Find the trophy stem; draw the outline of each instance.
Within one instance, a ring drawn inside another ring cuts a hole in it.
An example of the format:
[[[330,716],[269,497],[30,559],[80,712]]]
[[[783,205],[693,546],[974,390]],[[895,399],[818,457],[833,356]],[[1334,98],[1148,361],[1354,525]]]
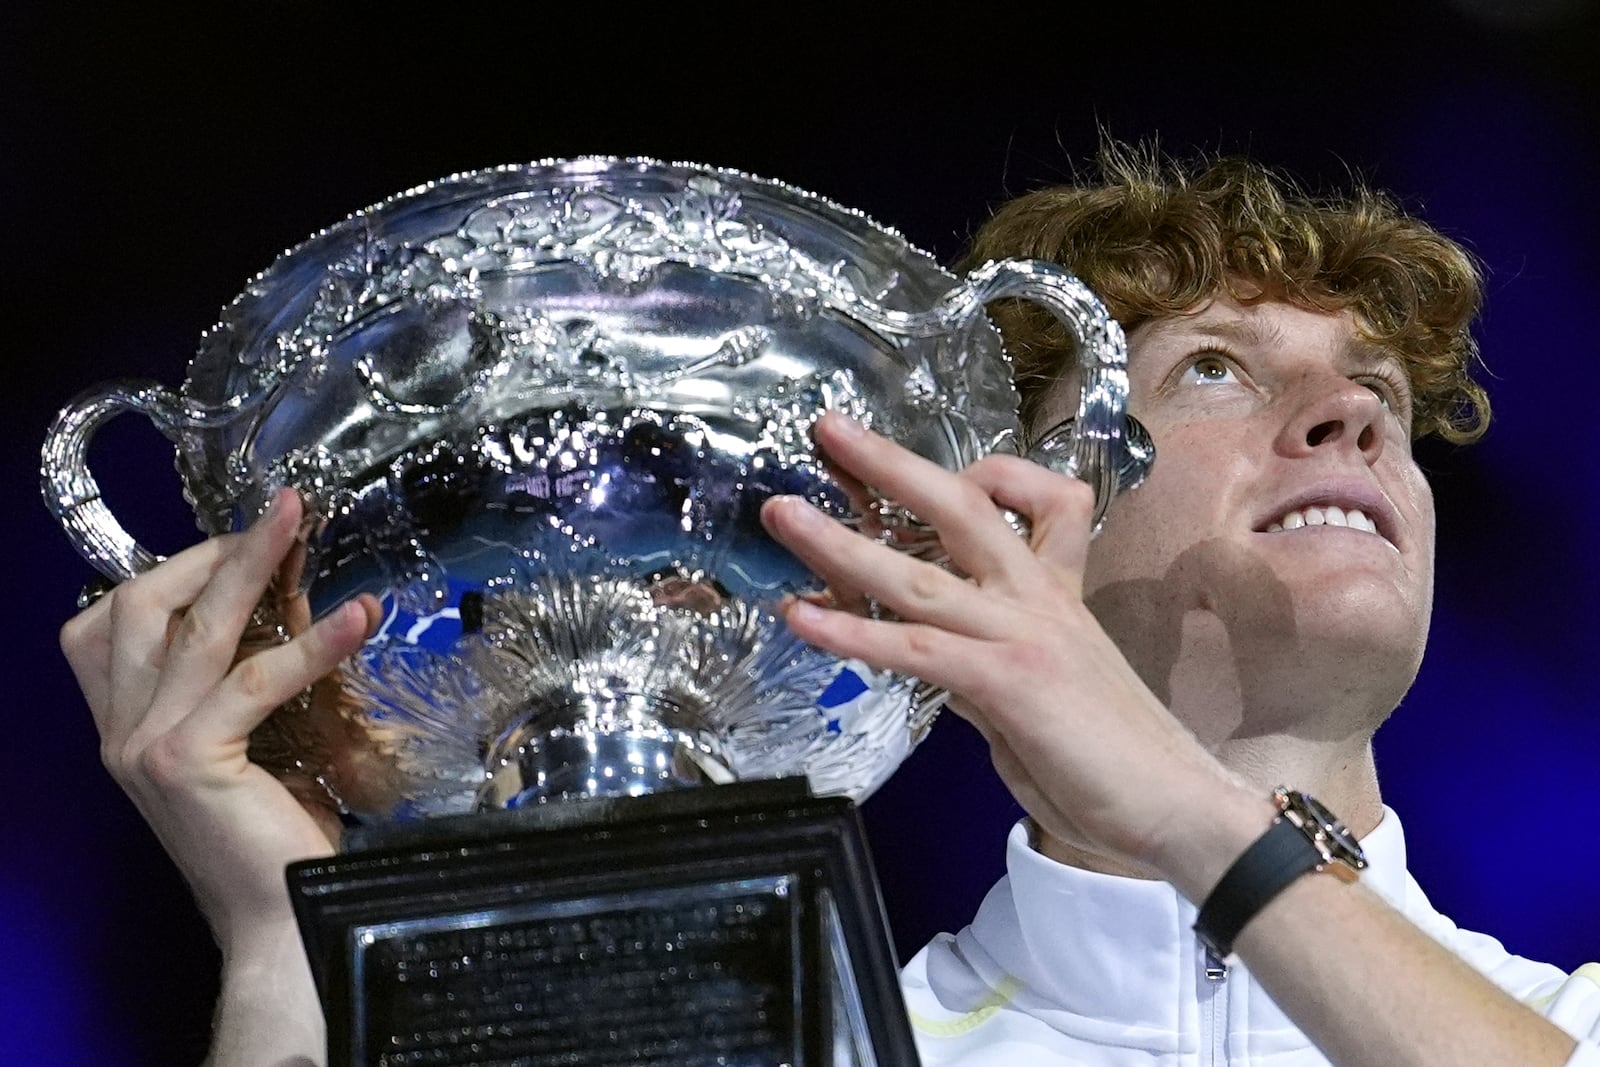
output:
[[[478,795],[478,810],[512,809],[559,799],[641,795],[682,788],[725,783],[733,779],[714,740],[704,732],[667,725],[686,718],[682,705],[658,694],[608,691],[601,693],[557,693],[531,703],[517,724],[506,730],[487,752],[485,782]]]

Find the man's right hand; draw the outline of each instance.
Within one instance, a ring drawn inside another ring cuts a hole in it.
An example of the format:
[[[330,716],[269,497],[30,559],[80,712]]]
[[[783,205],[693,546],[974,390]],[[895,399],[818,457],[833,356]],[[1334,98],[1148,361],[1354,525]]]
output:
[[[310,810],[273,776],[248,758],[249,736],[277,707],[321,678],[358,649],[378,620],[378,602],[367,596],[343,605],[283,644],[238,660],[240,639],[275,573],[294,547],[303,509],[295,493],[283,489],[249,531],[208,539],[116,588],[63,626],[60,642],[99,727],[103,761],[152,827],[188,881],[226,956],[272,929],[274,939],[293,926],[283,871],[290,862],[331,853],[337,824],[331,809]]]

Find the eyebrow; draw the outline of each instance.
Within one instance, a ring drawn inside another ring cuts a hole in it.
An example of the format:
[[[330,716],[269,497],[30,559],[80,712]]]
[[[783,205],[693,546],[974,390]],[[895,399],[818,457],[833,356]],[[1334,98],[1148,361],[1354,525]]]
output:
[[[1255,347],[1279,347],[1287,344],[1287,338],[1279,324],[1265,322],[1255,318],[1232,318],[1217,321],[1196,323],[1179,319],[1170,320],[1175,331],[1180,330],[1193,334]],[[1402,353],[1392,346],[1364,337],[1357,333],[1345,348],[1352,360],[1362,366],[1394,362],[1410,380],[1409,367]]]
[[[1263,324],[1261,320],[1252,318],[1238,318],[1198,323],[1172,320],[1176,328],[1192,333],[1251,346],[1268,347],[1283,345],[1286,339],[1280,326],[1276,324]]]
[[[1394,346],[1358,335],[1348,347],[1350,354],[1361,363],[1372,364],[1389,362],[1396,364],[1410,380],[1410,368],[1403,352]]]

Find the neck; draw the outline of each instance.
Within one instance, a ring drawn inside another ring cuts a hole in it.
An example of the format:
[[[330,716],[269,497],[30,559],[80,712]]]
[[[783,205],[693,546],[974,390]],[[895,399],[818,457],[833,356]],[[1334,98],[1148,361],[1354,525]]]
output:
[[[1342,741],[1308,740],[1280,735],[1264,735],[1245,738],[1230,738],[1212,746],[1212,753],[1239,779],[1259,789],[1264,798],[1281,785],[1304,792],[1318,799],[1341,819],[1359,839],[1375,829],[1382,817],[1383,809],[1369,735]],[[1155,873],[1059,840],[1035,828],[1034,846],[1042,854],[1059,863],[1104,874],[1148,879],[1157,877]]]

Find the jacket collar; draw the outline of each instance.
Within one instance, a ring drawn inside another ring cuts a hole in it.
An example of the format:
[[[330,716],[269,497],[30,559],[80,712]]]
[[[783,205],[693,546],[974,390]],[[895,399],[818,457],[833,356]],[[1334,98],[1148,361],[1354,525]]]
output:
[[[1031,847],[1028,823],[1014,825],[1007,842],[1007,875],[991,890],[970,927],[959,936],[962,954],[993,982],[1011,978],[1021,985],[1014,1005],[1058,1029],[1092,1039],[1141,1044],[1154,1050],[1178,1051],[1188,1046],[1201,1027],[1200,1010],[1223,1013],[1228,1031],[1247,1034],[1259,1055],[1306,1045],[1307,1041],[1237,962],[1230,966],[1223,984],[1208,976],[1206,955],[1192,931],[1197,908],[1166,883],[1101,874],[1061,865]],[[1364,884],[1398,906],[1404,899],[1406,856],[1403,832],[1395,812],[1386,808],[1379,826],[1361,842],[1370,864],[1361,877]]]

